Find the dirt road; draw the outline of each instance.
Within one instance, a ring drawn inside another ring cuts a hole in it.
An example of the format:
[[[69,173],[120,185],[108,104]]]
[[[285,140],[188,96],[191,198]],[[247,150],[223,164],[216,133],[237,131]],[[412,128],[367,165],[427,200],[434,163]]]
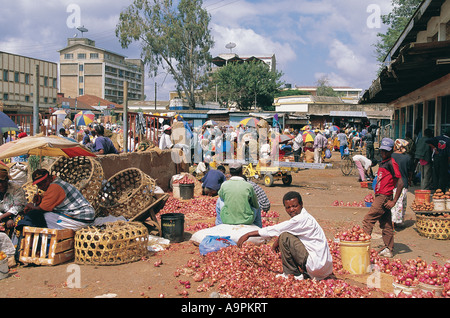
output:
[[[156,298],[160,297],[171,298],[179,298],[180,285],[174,272],[192,258],[199,257],[198,248],[188,241],[190,233],[185,232],[186,242],[171,245],[169,249],[150,255],[147,259],[124,265],[110,266],[77,265],[71,262],[55,266],[19,266],[12,269],[9,277],[0,281],[0,298],[89,298],[105,295],[120,298]],[[360,224],[368,208],[342,207],[331,206],[334,200],[346,202],[362,201],[371,190],[360,187],[356,173],[345,178],[338,167],[339,157],[335,154],[331,160],[335,165],[334,169],[320,170],[305,170],[293,175],[293,184],[288,187],[282,185],[281,181],[277,182],[270,188],[264,188],[272,204],[271,209],[280,213],[280,221],[286,220],[288,216],[284,211],[281,200],[284,193],[291,190],[299,191],[303,198],[305,207],[321,224],[328,238],[333,238],[336,232],[353,224]],[[429,262],[436,260],[441,263],[450,258],[450,244],[446,241],[428,239],[419,235],[415,229],[415,214],[408,208],[405,227],[395,233],[395,257],[403,260],[420,257]],[[373,234],[372,247],[381,247],[381,231],[377,225]],[[196,293],[194,283],[189,298],[208,298],[211,293]],[[388,293],[392,287],[392,280],[387,276],[381,288]],[[348,276],[347,279],[364,284],[367,276],[357,277]],[[408,206],[414,199],[414,187],[408,192]],[[155,262],[161,260],[162,264],[158,267],[153,266]],[[74,274],[78,274],[78,280],[73,280]]]

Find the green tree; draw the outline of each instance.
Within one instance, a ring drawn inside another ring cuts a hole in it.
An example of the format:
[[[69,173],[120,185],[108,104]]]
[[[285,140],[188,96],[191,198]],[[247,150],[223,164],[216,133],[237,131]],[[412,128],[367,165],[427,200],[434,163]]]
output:
[[[383,63],[389,52],[395,44],[406,27],[411,18],[419,6],[422,2],[422,0],[392,0],[393,10],[389,14],[381,16],[382,21],[388,28],[386,33],[378,33],[379,41],[374,45],[376,53],[377,59],[380,63]]]
[[[339,95],[338,93],[334,91],[332,87],[329,85],[329,81],[328,78],[324,77],[321,78],[317,80],[317,88],[316,95],[319,96],[330,96],[335,97]]]
[[[172,76],[176,83],[179,96],[183,98],[183,93],[190,107],[195,109],[196,99],[196,92],[208,79],[208,68],[211,57],[210,50],[214,43],[210,34],[209,26],[210,16],[207,11],[202,8],[203,0],[180,0],[176,9],[172,0],[134,0],[132,4],[120,13],[119,21],[116,27],[116,34],[123,48],[127,48],[132,42],[140,42],[142,51],[141,55],[145,64],[149,66],[151,75],[156,75],[160,66]]]
[[[252,61],[243,63],[231,63],[221,68],[213,74],[209,89],[217,90],[218,98],[222,105],[229,106],[235,103],[238,108],[242,110],[248,110],[255,107],[255,100],[258,107],[264,110],[271,110],[273,107],[274,95],[284,83],[279,80],[283,74],[277,71],[271,71],[268,65],[261,61]]]

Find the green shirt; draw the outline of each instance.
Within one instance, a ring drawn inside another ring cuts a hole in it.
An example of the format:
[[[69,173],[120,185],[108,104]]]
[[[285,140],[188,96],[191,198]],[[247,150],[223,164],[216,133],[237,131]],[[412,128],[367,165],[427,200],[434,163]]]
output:
[[[252,207],[258,209],[259,207],[256,194],[251,184],[247,182],[241,177],[233,177],[222,184],[218,194],[223,201],[224,205],[220,212],[220,216],[223,223],[233,225],[242,224],[249,225],[253,224],[255,217]]]

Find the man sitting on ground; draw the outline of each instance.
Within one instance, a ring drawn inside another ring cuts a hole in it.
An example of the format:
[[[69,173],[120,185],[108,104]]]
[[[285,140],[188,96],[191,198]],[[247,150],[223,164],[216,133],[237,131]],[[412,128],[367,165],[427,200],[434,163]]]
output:
[[[216,220],[216,225],[223,224],[240,225],[238,224],[249,225],[255,224],[262,228],[261,214],[261,210],[259,209],[258,198],[252,185],[243,178],[242,173],[242,164],[236,163],[238,164],[230,164],[230,170],[231,178],[223,183],[218,193],[219,195],[216,206],[216,211],[217,215]]]
[[[303,207],[303,203],[301,195],[297,192],[287,192],[283,198],[283,203],[286,211],[292,219],[287,221],[255,231],[244,234],[239,240],[237,244],[240,248],[250,237],[277,237],[272,248],[275,252],[281,251],[283,271],[282,277],[287,277],[292,274],[296,279],[301,279],[309,277],[321,280],[331,276],[333,268],[332,257],[328,245],[327,239],[323,230],[314,217],[307,212]]]
[[[222,184],[226,181],[225,172],[226,171],[224,166],[220,165],[217,169],[218,170],[212,169],[208,170],[204,177],[201,179],[202,185],[202,190],[203,195],[212,196],[216,196]]]

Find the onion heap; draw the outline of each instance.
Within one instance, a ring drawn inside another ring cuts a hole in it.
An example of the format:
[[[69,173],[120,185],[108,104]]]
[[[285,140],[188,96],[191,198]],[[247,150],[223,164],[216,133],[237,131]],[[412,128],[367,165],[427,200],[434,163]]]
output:
[[[371,236],[369,234],[365,233],[363,229],[358,225],[354,225],[353,227],[347,230],[345,230],[335,234],[335,239],[339,239],[341,241],[367,241],[371,240]]]
[[[182,269],[176,272],[175,277],[181,272],[189,273],[199,282],[204,283],[197,288],[197,292],[206,292],[211,286],[216,286],[221,294],[237,298],[338,298],[342,297],[352,298],[370,297],[370,289],[353,286],[342,280],[336,279],[328,279],[320,281],[310,279],[296,280],[292,277],[287,278],[275,277],[283,271],[279,254],[273,252],[268,244],[258,246],[246,242],[242,248],[235,246],[224,248],[216,252],[207,254],[200,260],[192,260]]]
[[[180,200],[171,196],[170,196],[163,207],[158,214],[157,217],[167,213],[183,213],[192,220],[197,219],[205,218],[216,217],[216,206],[217,198],[207,196],[203,196],[197,197],[187,201]]]
[[[433,261],[429,264],[424,260],[419,257],[415,259],[409,259],[404,262],[397,258],[392,260],[385,258],[379,257],[377,252],[373,249],[370,252],[371,257],[370,259],[371,263],[376,265],[376,268],[382,272],[392,275],[395,283],[407,287],[417,287],[420,283],[432,286],[443,286],[443,297],[450,298],[450,263],[448,262],[443,265],[439,265],[437,261]],[[419,294],[421,293],[417,291],[413,297],[425,296]],[[425,293],[427,297],[433,297],[432,293]]]

